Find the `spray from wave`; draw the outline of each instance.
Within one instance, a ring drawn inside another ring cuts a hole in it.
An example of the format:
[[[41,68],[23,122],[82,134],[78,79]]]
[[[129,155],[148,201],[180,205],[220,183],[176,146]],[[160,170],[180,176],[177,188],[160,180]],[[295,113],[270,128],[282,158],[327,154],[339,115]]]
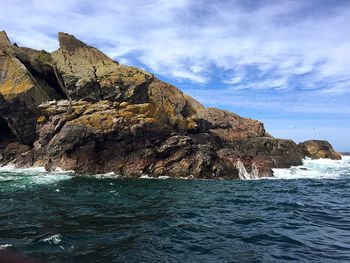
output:
[[[273,169],[274,175],[274,179],[334,179],[338,178],[342,176],[350,175],[350,156],[342,156],[342,160],[319,159],[317,160],[306,159],[303,161],[303,165],[299,166],[295,166],[287,169]]]
[[[15,190],[19,188],[24,188],[36,185],[54,184],[60,181],[65,180],[71,179],[74,172],[72,171],[65,171],[58,169],[56,171],[50,172],[46,171],[44,167],[19,168],[15,168],[12,166],[4,166],[0,168],[0,182],[3,184],[0,190],[5,191],[11,190]]]
[[[236,165],[239,171],[239,175],[240,179],[245,180],[268,179],[335,179],[343,176],[350,175],[350,156],[343,156],[341,160],[322,159],[314,160],[308,158],[303,161],[303,165],[298,166],[294,166],[290,168],[282,169],[277,168],[273,169],[274,177],[266,178],[259,178],[258,173],[255,167],[250,174],[245,169],[243,165],[239,160]],[[20,168],[15,168],[12,166],[0,167],[0,182],[5,182],[12,186],[23,187],[27,187],[28,185],[51,184],[64,180],[71,179],[74,174],[74,171],[64,171],[60,169],[57,169],[53,172],[47,172],[44,167]],[[106,174],[100,174],[91,176],[95,178],[116,178],[120,177],[113,173],[108,173]],[[139,178],[147,178],[145,179],[154,178],[144,175]],[[169,177],[156,178],[159,179],[166,179]]]

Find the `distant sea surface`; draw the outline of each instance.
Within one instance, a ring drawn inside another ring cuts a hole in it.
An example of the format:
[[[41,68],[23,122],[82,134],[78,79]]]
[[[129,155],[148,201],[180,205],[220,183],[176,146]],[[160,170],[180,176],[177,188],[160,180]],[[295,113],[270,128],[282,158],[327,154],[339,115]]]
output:
[[[350,262],[350,157],[344,157],[342,161],[319,160],[315,161],[307,160],[302,167],[275,170],[276,178],[271,179],[236,181],[222,180],[187,180],[115,179],[100,175],[93,177],[75,177],[63,172],[47,173],[39,169],[29,169],[15,170],[9,167],[0,168],[0,249],[13,251],[46,262],[236,262]]]

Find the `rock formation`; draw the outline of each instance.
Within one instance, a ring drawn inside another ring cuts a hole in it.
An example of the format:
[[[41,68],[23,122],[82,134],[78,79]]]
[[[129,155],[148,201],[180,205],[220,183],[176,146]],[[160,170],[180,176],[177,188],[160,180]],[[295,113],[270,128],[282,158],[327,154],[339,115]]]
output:
[[[330,143],[326,141],[318,140],[310,140],[304,142],[300,144],[300,147],[302,147],[307,156],[312,158],[314,159],[327,158],[336,160],[340,160],[341,159],[341,155],[335,151]]]
[[[152,74],[140,69],[119,64],[100,51],[65,33],[59,33],[60,49],[51,53],[20,47],[11,44],[3,30],[0,34],[0,164],[12,164],[19,167],[44,166],[49,170],[60,168],[75,171],[79,174],[92,174],[113,172],[124,177],[138,177],[145,174],[156,177],[161,176],[207,178],[253,178],[273,175],[272,168],[300,165],[303,157],[339,159],[338,155],[327,142],[315,141],[297,145],[293,141],[274,138],[266,132],[262,123],[254,120],[241,117],[233,113],[213,108],[206,108],[192,98],[184,94],[177,88],[156,78]]]

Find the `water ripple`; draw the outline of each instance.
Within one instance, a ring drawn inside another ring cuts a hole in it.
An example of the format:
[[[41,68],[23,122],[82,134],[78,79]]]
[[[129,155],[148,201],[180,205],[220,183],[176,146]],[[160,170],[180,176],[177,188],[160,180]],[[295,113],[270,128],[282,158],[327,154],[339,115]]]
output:
[[[335,179],[315,179],[236,181],[136,180],[85,178],[56,174],[44,179],[42,175],[14,173],[4,170],[0,175],[0,249],[9,249],[39,258],[45,262],[350,262],[350,174],[340,176]]]

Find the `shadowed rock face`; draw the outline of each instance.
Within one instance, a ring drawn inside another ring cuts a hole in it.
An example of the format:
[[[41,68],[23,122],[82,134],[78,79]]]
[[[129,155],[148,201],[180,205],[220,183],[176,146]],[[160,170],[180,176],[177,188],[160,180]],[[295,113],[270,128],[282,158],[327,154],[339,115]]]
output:
[[[301,160],[307,155],[313,158],[339,158],[330,145],[325,142],[297,144],[290,140],[283,140],[274,138],[266,132],[261,122],[239,116],[233,113],[213,108],[207,108],[175,87],[156,78],[151,74],[140,69],[119,64],[95,48],[87,45],[70,34],[59,33],[60,48],[51,54],[46,52],[16,46],[12,46],[5,32],[1,30],[0,36],[0,164],[11,163],[18,166],[45,166],[49,171],[58,167],[69,170],[74,170],[81,174],[89,174],[113,172],[128,177],[137,177],[141,175],[181,177],[188,176],[199,178],[253,178],[272,175],[272,168],[302,164]]]

